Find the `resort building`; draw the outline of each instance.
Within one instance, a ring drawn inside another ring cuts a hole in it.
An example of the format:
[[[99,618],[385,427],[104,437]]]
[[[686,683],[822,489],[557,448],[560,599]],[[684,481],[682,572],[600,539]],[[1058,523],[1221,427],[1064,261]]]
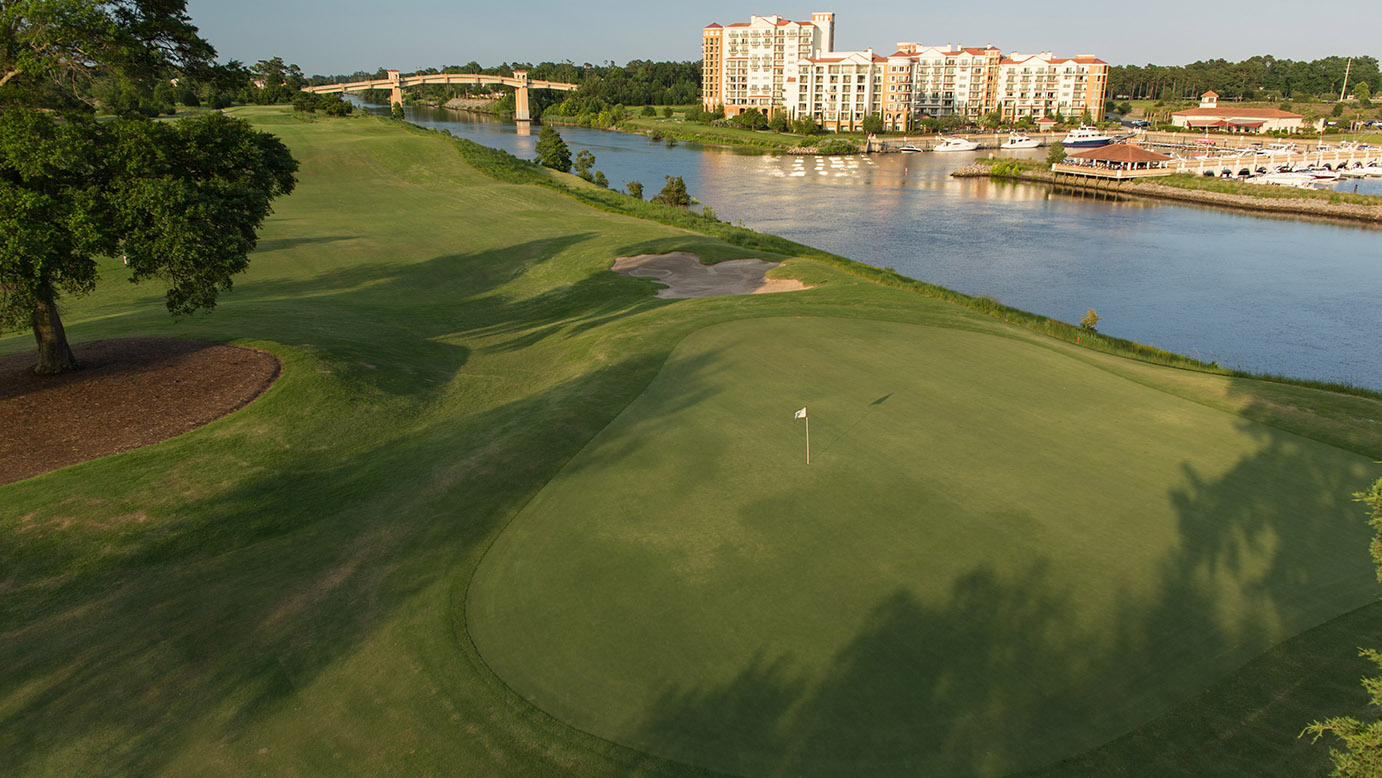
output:
[[[1013,52],[1005,57],[997,47],[967,48],[949,44],[943,47],[910,42],[898,43],[894,53],[883,57],[871,50],[834,52],[834,14],[814,13],[810,22],[790,22],[779,16],[752,16],[750,23],[706,26],[703,35],[703,104],[708,110],[723,105],[727,118],[753,107],[768,115],[784,110],[793,119],[808,115],[828,130],[858,130],[866,116],[878,115],[889,130],[908,130],[924,117],[956,116],[975,122],[995,112],[1008,123],[1054,116],[1102,120],[1109,65],[1090,55],[1059,59],[1050,52],[1032,55]]]
[[[862,129],[864,118],[881,112],[884,92],[884,73],[888,60],[875,54],[871,49],[860,52],[835,52],[817,57],[803,59],[786,67],[782,106],[789,117],[812,116],[823,129],[834,131],[852,131]]]
[[[1050,51],[1035,55],[1024,55],[1014,52],[999,63],[996,105],[991,109],[1000,113],[1005,121],[1018,121],[1022,119],[1060,116],[1077,119],[1086,117],[1091,121],[1102,121],[1108,77],[1109,64],[1090,55],[1081,55],[1071,58],[1057,58]]]
[[[1172,113],[1172,122],[1177,126],[1198,129],[1212,129],[1233,132],[1243,132],[1262,133],[1280,130],[1298,133],[1303,127],[1304,116],[1277,109],[1264,108],[1222,107],[1217,105],[1218,93],[1208,91],[1202,95],[1200,107]]]
[[[767,116],[781,109],[786,64],[834,51],[834,14],[830,12],[813,13],[810,21],[789,21],[780,16],[751,16],[749,22],[727,25],[712,24],[703,29],[703,64],[702,85],[703,105],[708,111],[722,105],[728,118],[750,108],[756,108]]]

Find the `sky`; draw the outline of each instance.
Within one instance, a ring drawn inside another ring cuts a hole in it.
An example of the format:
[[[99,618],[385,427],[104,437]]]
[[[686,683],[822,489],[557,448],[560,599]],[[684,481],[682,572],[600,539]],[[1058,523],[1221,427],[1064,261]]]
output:
[[[1180,65],[1213,57],[1236,61],[1264,53],[1282,59],[1311,60],[1330,55],[1382,57],[1382,0],[1259,0],[1249,3],[1214,0],[1164,0],[1154,4],[1009,0],[922,3],[917,0],[856,0],[848,4],[710,0],[694,2],[631,2],[624,0],[525,0],[521,2],[418,0],[188,0],[188,14],[225,61],[235,59],[248,64],[279,55],[308,74],[343,74],[387,68],[409,70],[477,62],[487,67],[509,62],[625,63],[634,59],[683,61],[700,59],[701,30],[710,23],[746,22],[753,13],[807,21],[813,11],[836,12],[836,49],[891,53],[899,40],[933,45],[997,46],[1005,52],[1054,52],[1057,56],[1094,55],[1114,65]]]

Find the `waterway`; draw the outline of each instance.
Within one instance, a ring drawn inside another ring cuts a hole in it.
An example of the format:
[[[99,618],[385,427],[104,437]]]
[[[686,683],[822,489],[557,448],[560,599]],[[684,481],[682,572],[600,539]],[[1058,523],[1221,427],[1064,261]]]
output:
[[[1098,310],[1102,332],[1246,370],[1350,383],[1382,391],[1382,305],[1382,231],[1374,227],[1266,217],[1224,210],[1056,191],[1041,185],[950,178],[948,174],[984,152],[801,157],[651,141],[647,137],[573,127],[558,128],[573,154],[587,148],[615,189],[637,179],[649,197],[661,188],[667,175],[681,176],[693,197],[712,207],[719,218],[973,295],[987,295],[1014,307],[1076,323],[1088,307]],[[533,159],[536,136],[492,117],[443,109],[407,108],[407,120]],[[1344,181],[1338,189],[1382,192],[1382,180]],[[1042,149],[1002,154],[1045,157]]]

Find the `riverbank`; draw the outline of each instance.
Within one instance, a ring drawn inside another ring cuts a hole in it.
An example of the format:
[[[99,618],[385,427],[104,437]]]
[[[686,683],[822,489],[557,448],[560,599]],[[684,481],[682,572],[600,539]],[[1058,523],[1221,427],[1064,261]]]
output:
[[[1273,215],[1335,219],[1382,225],[1382,197],[1325,191],[1313,191],[1184,175],[1169,176],[1155,181],[1135,180],[1118,181],[1054,174],[1047,164],[988,158],[980,159],[951,173],[954,178],[984,177],[1044,184],[1096,192],[1113,193]]]

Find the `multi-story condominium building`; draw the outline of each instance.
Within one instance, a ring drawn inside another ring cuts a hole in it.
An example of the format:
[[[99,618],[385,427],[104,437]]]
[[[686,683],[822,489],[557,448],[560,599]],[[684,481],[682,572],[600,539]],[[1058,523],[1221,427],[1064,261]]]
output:
[[[733,116],[749,108],[755,108],[768,116],[781,109],[786,64],[832,51],[834,43],[834,13],[813,13],[810,21],[790,21],[778,16],[751,16],[750,22],[727,25],[711,24],[703,30],[703,105],[707,110],[723,106],[727,116]]]
[[[1047,52],[1035,55],[1024,55],[1013,52],[1001,62],[998,75],[997,104],[985,111],[996,110],[1008,121],[1059,115],[1077,119],[1086,115],[1093,121],[1102,120],[1108,74],[1108,64],[1090,55],[1082,55],[1072,58],[1058,58]]]
[[[974,122],[996,112],[1006,123],[1051,116],[1102,118],[1107,82],[1108,64],[1090,55],[1059,59],[1049,52],[1029,56],[1013,52],[1005,57],[997,47],[972,48],[927,46],[909,42],[898,43],[896,52],[884,58],[871,51],[834,52],[834,14],[816,13],[810,22],[789,22],[777,16],[753,16],[750,23],[704,28],[703,101],[707,109],[722,105],[728,117],[754,106],[767,115],[783,110],[791,117],[810,116],[828,130],[858,130],[864,117],[877,114],[888,129],[906,130],[923,117],[958,116]]]
[[[991,46],[981,49],[952,46],[940,47],[904,42],[898,44],[897,52],[887,58],[886,91],[880,112],[888,129],[906,130],[921,116],[939,117],[953,115],[976,119],[993,110],[1001,60],[1001,51]]]
[[[812,116],[824,129],[842,131],[861,129],[864,118],[878,113],[883,102],[885,66],[888,60],[875,54],[871,49],[859,52],[830,52],[786,65],[781,104],[789,117]]]

